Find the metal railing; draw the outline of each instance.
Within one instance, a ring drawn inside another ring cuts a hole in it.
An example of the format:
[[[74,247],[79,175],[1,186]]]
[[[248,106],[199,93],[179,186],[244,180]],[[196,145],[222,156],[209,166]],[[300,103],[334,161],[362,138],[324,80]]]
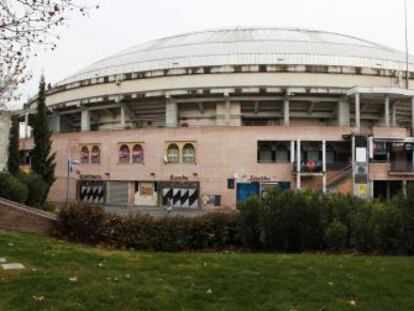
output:
[[[413,172],[414,174],[414,165],[412,162],[408,161],[391,161],[391,172]]]

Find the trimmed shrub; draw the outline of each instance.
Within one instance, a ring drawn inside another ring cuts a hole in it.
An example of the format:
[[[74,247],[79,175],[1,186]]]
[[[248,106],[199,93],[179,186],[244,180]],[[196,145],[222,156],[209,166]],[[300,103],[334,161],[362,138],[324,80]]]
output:
[[[400,214],[401,220],[400,228],[401,228],[399,240],[400,240],[400,247],[404,253],[409,254],[414,254],[414,184],[408,184],[407,189],[407,195],[405,196],[401,194],[394,203],[398,209]]]
[[[161,251],[176,251],[210,249],[222,249],[240,245],[238,230],[239,215],[235,213],[214,213],[192,218],[188,217],[170,217],[156,218],[143,214],[137,214],[126,217],[104,213],[101,207],[93,205],[73,205],[68,208],[64,208],[59,214],[60,223],[58,227],[58,234],[75,241],[93,244],[100,243],[119,248]]]
[[[16,202],[21,203],[25,203],[28,196],[28,190],[27,186],[18,179],[8,173],[0,173],[0,197]]]
[[[260,235],[261,237],[260,218],[260,209],[261,203],[258,197],[250,197],[238,207],[240,212],[239,225],[238,231],[239,229],[240,238],[242,242],[247,248],[256,249],[261,249]]]
[[[40,175],[34,174],[28,174],[21,171],[15,176],[23,183],[27,186],[28,190],[28,196],[25,202],[26,205],[39,208],[42,208],[42,204],[43,200],[46,195],[48,190],[48,186],[43,180]]]
[[[74,204],[69,207],[61,210],[58,215],[58,225],[57,227],[59,235],[66,237],[74,241],[87,243],[90,244],[95,244],[104,241],[104,230],[106,222],[106,217],[102,207],[96,205],[78,204]]]
[[[301,251],[302,250],[314,250],[322,248],[324,239],[324,228],[322,220],[322,196],[319,191],[311,190],[305,190],[300,192],[296,192],[292,190],[286,191],[274,190],[270,190],[261,201],[259,220],[259,226],[261,231],[260,238],[263,248],[269,250]]]
[[[348,238],[348,228],[338,220],[335,220],[329,224],[325,231],[325,239],[327,247],[330,249],[338,251],[346,248],[346,246]]]

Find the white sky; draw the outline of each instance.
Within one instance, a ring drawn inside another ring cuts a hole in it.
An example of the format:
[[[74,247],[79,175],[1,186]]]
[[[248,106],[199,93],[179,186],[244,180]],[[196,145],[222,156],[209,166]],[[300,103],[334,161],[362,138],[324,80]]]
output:
[[[331,31],[355,36],[401,50],[405,50],[404,31],[404,0],[211,0],[205,1],[197,0],[83,0],[87,3],[95,3],[100,1],[100,9],[92,12],[89,18],[72,17],[67,26],[59,30],[62,38],[58,43],[58,48],[53,52],[39,52],[40,56],[31,61],[30,66],[34,78],[21,89],[23,101],[37,92],[38,81],[42,70],[45,74],[48,82],[55,83],[96,61],[118,51],[149,40],[180,33],[211,28],[241,26],[287,26]],[[409,39],[410,53],[414,55],[414,0],[409,0]]]

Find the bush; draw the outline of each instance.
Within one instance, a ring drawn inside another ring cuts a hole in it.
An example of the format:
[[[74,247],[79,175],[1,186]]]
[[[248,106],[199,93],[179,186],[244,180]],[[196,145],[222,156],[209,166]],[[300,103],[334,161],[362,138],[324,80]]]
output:
[[[313,250],[320,249],[323,244],[323,239],[324,229],[321,216],[322,208],[322,197],[320,192],[313,190],[305,190],[300,192],[296,192],[292,190],[286,191],[274,190],[270,190],[260,202],[259,215],[260,240],[263,248],[269,250],[299,251],[308,249]]]
[[[59,235],[63,236],[75,241],[91,244],[95,244],[104,241],[104,230],[106,222],[106,217],[102,207],[96,205],[78,204],[74,204],[69,207],[61,210],[58,215],[58,227],[57,227]]]
[[[192,218],[188,217],[171,217],[155,218],[148,215],[138,214],[126,217],[108,214],[104,213],[101,207],[93,205],[73,205],[68,208],[63,208],[58,217],[60,221],[58,228],[59,235],[75,241],[93,244],[101,243],[111,246],[120,248],[161,251],[172,251],[214,249],[222,249],[240,245],[237,227],[240,217],[235,213],[215,213]]]
[[[25,203],[28,196],[28,190],[27,186],[18,179],[8,173],[0,173],[0,197],[16,202],[21,203]]]
[[[239,226],[240,238],[243,244],[247,247],[253,249],[260,249],[261,245],[260,238],[261,233],[260,226],[260,202],[259,198],[255,197],[250,197],[243,203],[239,207],[240,215],[239,222]]]
[[[269,190],[263,197],[250,198],[239,206],[239,213],[214,213],[192,218],[188,217],[170,217],[156,218],[146,215],[138,214],[127,217],[105,214],[102,208],[94,205],[74,205],[61,211],[59,215],[59,231],[60,235],[76,241],[95,244],[100,243],[114,247],[145,250],[170,251],[221,249],[237,246],[243,246],[249,249],[274,251],[339,250],[355,249],[361,252],[374,252],[414,254],[414,188],[409,188],[407,196],[402,196],[392,202],[366,201],[346,195],[338,194],[324,194],[316,190],[292,191]]]
[[[28,196],[25,202],[26,205],[39,208],[43,208],[42,207],[43,200],[46,195],[48,191],[48,186],[43,180],[41,176],[36,174],[28,174],[21,171],[15,176],[23,183],[27,186],[28,190]]]
[[[400,247],[404,253],[410,254],[414,254],[414,184],[409,184],[407,188],[407,196],[400,195],[394,203],[397,207],[400,214],[401,220],[400,229],[401,227],[400,236]]]
[[[330,223],[326,229],[325,234],[325,238],[326,244],[329,249],[336,250],[336,251],[343,250],[346,248],[348,236],[348,228],[338,220],[334,220],[334,221]]]

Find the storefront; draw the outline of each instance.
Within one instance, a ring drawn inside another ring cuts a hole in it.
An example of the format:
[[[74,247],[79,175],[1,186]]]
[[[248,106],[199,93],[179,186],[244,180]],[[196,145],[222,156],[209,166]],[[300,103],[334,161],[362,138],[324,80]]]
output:
[[[78,184],[77,190],[78,196],[77,196],[80,202],[85,203],[101,204],[105,204],[105,198],[106,190],[105,183],[100,176],[96,175],[81,175]]]
[[[241,182],[237,183],[236,193],[237,197],[237,203],[241,203],[251,196],[262,196],[265,191],[269,189],[276,188],[276,189],[285,190],[290,189],[290,182],[273,181],[269,178],[265,176],[250,176],[249,182]]]
[[[162,206],[169,206],[174,208],[191,209],[195,209],[199,208],[199,182],[183,181],[163,181],[158,183],[158,188],[161,195],[159,204]]]

